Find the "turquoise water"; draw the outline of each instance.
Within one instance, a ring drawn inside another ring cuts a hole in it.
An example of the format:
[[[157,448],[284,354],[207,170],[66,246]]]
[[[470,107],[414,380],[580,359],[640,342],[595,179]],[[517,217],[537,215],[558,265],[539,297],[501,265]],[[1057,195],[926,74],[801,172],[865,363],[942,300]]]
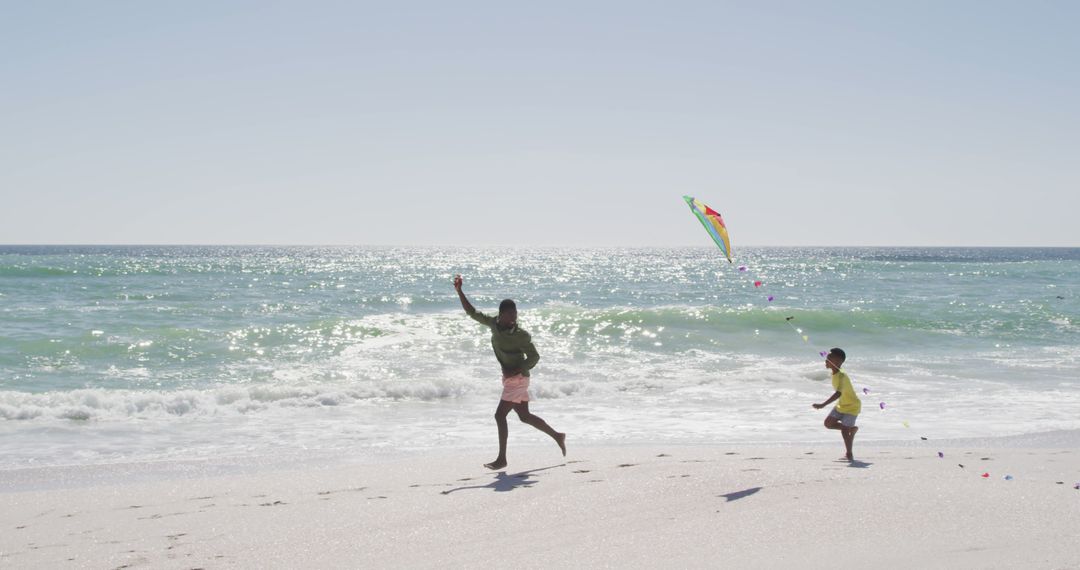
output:
[[[850,354],[847,368],[860,390],[865,387],[862,437],[905,438],[918,431],[940,437],[1003,435],[1080,427],[1080,300],[1080,249],[746,248],[731,266],[713,249],[587,249],[228,247],[98,247],[0,246],[0,467],[271,454],[285,450],[364,454],[378,449],[489,445],[494,438],[490,415],[499,394],[498,370],[483,330],[463,316],[450,282],[455,272],[465,275],[465,290],[480,310],[493,311],[504,296],[518,300],[521,324],[532,333],[542,357],[534,378],[535,411],[582,441],[793,441],[824,439],[819,415],[808,406],[830,394],[819,352],[840,345]],[[536,443],[538,437],[519,428],[510,437]]]

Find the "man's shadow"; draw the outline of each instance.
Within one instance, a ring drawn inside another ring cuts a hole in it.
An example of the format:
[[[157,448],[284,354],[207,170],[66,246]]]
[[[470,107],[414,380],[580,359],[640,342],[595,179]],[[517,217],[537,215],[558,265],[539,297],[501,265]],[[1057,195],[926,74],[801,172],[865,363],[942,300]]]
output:
[[[869,468],[873,463],[856,460],[851,460],[848,465],[851,468],[858,468],[862,469]]]
[[[504,471],[500,471],[495,474],[495,478],[492,482],[485,485],[466,486],[440,492],[446,496],[453,492],[464,490],[477,489],[490,489],[496,492],[506,492],[511,491],[519,487],[530,487],[539,481],[530,478],[534,473],[565,466],[567,464],[560,464],[547,467],[534,469],[512,474],[508,474]]]

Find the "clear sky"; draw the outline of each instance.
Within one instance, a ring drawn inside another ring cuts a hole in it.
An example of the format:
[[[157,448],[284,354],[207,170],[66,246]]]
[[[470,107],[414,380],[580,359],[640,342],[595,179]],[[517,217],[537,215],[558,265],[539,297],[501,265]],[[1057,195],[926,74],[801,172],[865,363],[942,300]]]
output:
[[[708,245],[708,238],[680,198],[692,194],[724,213],[735,243],[758,245],[1080,245],[1080,2],[997,1],[791,2],[432,2],[0,1],[0,243]]]

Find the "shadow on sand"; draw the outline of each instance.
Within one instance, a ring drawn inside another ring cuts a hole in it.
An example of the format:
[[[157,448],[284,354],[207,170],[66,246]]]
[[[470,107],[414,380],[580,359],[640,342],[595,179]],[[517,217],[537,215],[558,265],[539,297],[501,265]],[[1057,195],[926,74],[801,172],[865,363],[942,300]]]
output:
[[[728,503],[729,502],[744,498],[753,495],[760,491],[763,487],[754,487],[743,490],[720,495],[717,497],[724,497]]]
[[[500,471],[494,475],[494,480],[486,485],[479,485],[460,487],[440,492],[446,496],[453,492],[464,490],[479,489],[490,489],[496,492],[506,492],[511,491],[519,487],[530,487],[539,481],[530,478],[535,473],[547,470],[566,466],[566,463],[547,467],[528,470],[512,474],[508,474],[504,471]]]

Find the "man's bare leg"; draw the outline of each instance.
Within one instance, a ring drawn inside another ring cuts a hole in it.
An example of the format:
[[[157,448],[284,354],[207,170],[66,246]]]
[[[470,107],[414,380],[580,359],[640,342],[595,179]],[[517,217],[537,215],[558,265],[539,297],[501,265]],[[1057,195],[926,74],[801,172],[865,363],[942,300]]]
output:
[[[522,402],[513,405],[521,421],[536,428],[552,437],[559,446],[564,457],[566,454],[566,448],[565,444],[566,434],[557,432],[552,428],[541,418],[530,412],[528,408],[528,402]]]
[[[484,465],[487,469],[497,470],[505,468],[507,464],[506,453],[508,434],[508,427],[506,418],[510,410],[514,408],[514,403],[507,401],[501,399],[494,415],[498,430],[499,444],[499,454],[496,460]]]

